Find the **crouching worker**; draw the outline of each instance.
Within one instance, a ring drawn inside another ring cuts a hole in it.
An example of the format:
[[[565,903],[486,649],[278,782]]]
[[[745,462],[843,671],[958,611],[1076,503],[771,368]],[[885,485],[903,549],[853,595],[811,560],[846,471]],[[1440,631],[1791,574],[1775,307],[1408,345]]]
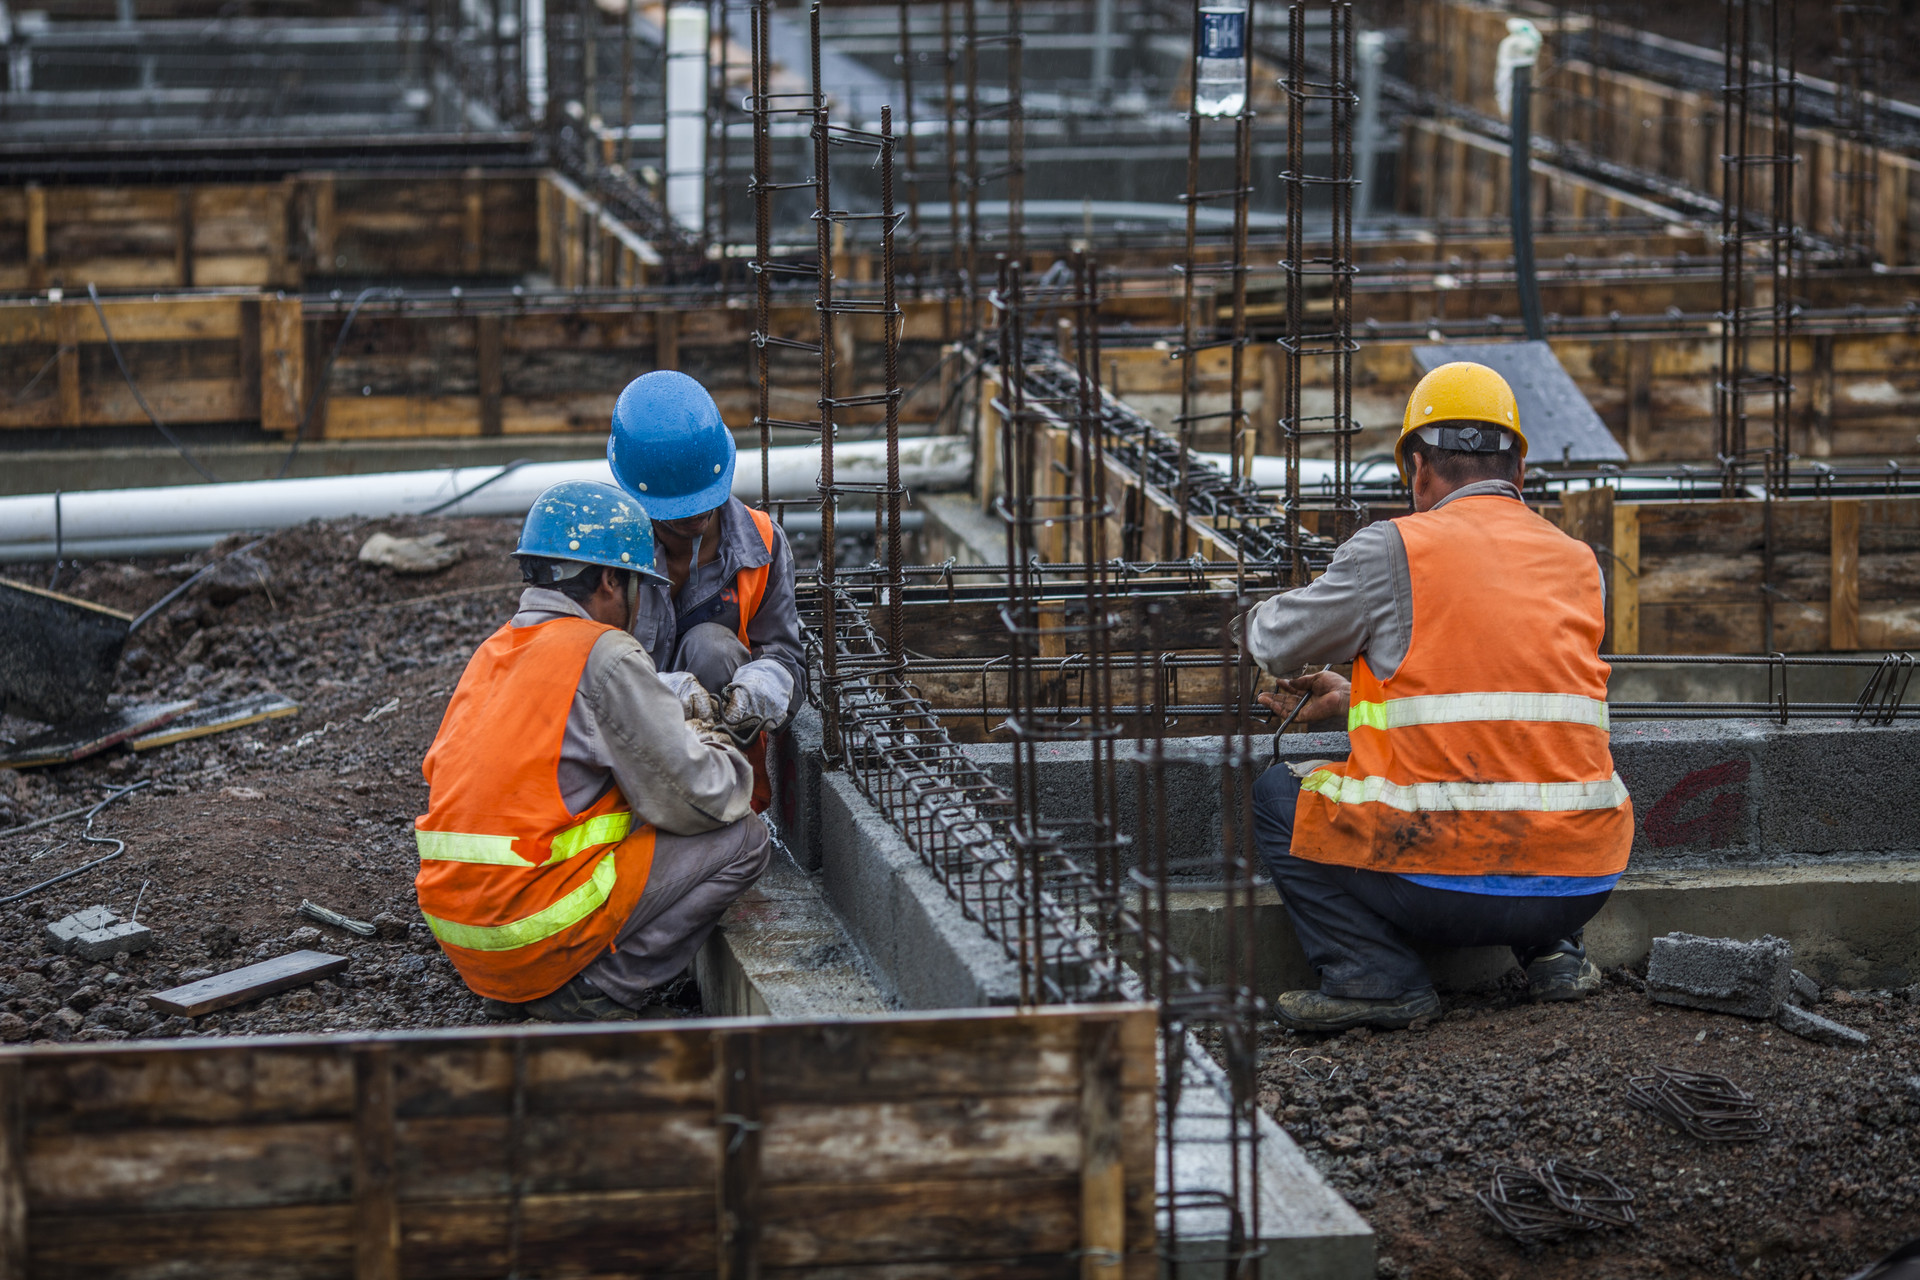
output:
[[[658,370],[632,381],[617,399],[607,453],[614,479],[653,516],[658,576],[644,584],[632,632],[681,698],[687,719],[719,721],[743,746],[755,769],[754,809],[763,812],[770,797],[765,764],[766,735],[787,725],[804,695],[805,656],[795,598],[793,559],[784,534],[767,514],[731,497],[736,458],[735,442],[711,396],[691,376]]]
[[[476,651],[456,688],[422,769],[430,786],[428,812],[415,823],[421,865],[415,882],[421,912],[456,968],[496,1018],[583,1021],[639,1017],[687,967],[723,912],[766,869],[768,829],[750,810],[751,767],[725,735],[685,721],[679,699],[659,677],[647,652],[628,632],[642,583],[653,578],[654,543],[647,513],[612,485],[572,480],[546,490],[526,517],[517,554],[526,583],[517,613]]]
[[[1592,551],[1526,508],[1520,497],[1526,444],[1511,388],[1492,368],[1461,361],[1434,370],[1419,383],[1408,405],[1395,455],[1413,498],[1414,514],[1364,527],[1341,547],[1321,579],[1262,603],[1245,620],[1249,653],[1268,673],[1285,678],[1309,663],[1354,663],[1352,683],[1330,671],[1280,682],[1285,694],[1260,700],[1284,713],[1305,697],[1304,720],[1345,715],[1351,758],[1296,771],[1276,764],[1255,785],[1255,838],[1321,986],[1278,995],[1275,1014],[1289,1028],[1330,1032],[1358,1025],[1400,1028],[1440,1007],[1414,944],[1510,947],[1539,999],[1576,999],[1598,988],[1600,975],[1581,947],[1582,926],[1599,910],[1627,863],[1633,830],[1631,802],[1609,756],[1602,580]]]

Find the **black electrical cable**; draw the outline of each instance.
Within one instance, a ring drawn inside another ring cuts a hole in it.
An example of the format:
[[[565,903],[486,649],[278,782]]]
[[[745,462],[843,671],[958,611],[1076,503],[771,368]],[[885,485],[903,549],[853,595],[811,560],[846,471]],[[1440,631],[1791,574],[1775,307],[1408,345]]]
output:
[[[327,389],[332,369],[363,303],[374,294],[383,293],[389,298],[401,296],[401,290],[370,286],[359,293],[353,303],[318,376],[317,382],[299,422],[289,451],[275,475],[275,479],[284,479],[294,461],[313,413]]]
[[[90,282],[87,287],[89,299],[119,370],[137,402],[153,424],[194,470],[210,482],[218,482],[217,477],[188,451],[187,447],[158,416],[147,402],[134,380],[112,333],[100,303],[95,285]]]

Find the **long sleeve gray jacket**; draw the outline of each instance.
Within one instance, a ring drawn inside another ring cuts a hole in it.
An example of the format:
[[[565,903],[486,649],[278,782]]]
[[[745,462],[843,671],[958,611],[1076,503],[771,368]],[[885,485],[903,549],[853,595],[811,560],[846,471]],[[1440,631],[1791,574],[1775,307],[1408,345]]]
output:
[[[1340,664],[1363,655],[1377,677],[1388,680],[1406,658],[1413,628],[1411,581],[1405,545],[1391,520],[1364,526],[1339,548],[1324,574],[1309,585],[1273,596],[1249,612],[1245,621],[1249,654],[1268,675],[1291,677],[1307,664]],[[1507,481],[1489,480],[1466,485],[1441,500],[1435,508],[1464,497],[1500,496],[1521,500],[1520,491]]]
[[[671,834],[692,835],[726,826],[750,815],[752,768],[724,733],[701,730],[685,721],[679,700],[659,678],[650,655],[630,634],[614,629],[601,636],[591,650],[569,712],[557,775],[562,798],[571,813],[581,813],[616,783],[638,819]],[[566,616],[587,618],[585,611],[565,594],[549,588],[532,587],[525,589],[511,625],[522,628]]]
[[[752,659],[773,659],[788,669],[794,681],[789,718],[805,695],[807,674],[805,652],[797,610],[793,557],[784,532],[775,524],[773,549],[768,550],[745,503],[730,498],[721,512],[718,559],[709,565],[696,565],[676,600],[668,583],[644,580],[633,634],[659,671],[675,671],[679,636],[697,622],[718,622],[732,630],[739,626],[738,602],[727,598],[729,589],[740,571],[769,565],[765,590],[756,613],[745,628]]]

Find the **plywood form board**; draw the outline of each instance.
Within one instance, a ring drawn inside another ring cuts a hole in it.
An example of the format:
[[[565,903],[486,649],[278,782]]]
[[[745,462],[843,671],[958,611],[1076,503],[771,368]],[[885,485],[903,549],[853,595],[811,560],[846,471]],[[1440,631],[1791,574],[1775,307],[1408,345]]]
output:
[[[762,1270],[911,1264],[949,1274],[1059,1274],[1087,1238],[1125,1249],[1125,1276],[1152,1272],[1155,1019],[1145,1006],[1104,1006],[1068,1010],[893,1016],[829,1024],[732,1020],[638,1029],[551,1029],[0,1052],[0,1110],[17,1118],[19,1229],[7,1231],[6,1179],[0,1176],[0,1275],[131,1277],[173,1258],[207,1273],[423,1277],[534,1272],[719,1274],[724,1239]],[[758,1208],[749,1233],[723,1234],[720,1207]],[[752,1143],[734,1144],[740,1105],[758,1115]],[[753,1071],[749,1097],[725,1066]]]

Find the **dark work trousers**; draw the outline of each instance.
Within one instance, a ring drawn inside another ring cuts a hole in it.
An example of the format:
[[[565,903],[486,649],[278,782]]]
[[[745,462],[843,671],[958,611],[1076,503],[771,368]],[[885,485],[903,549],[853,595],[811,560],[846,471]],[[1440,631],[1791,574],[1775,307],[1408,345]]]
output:
[[[1487,895],[1432,888],[1390,873],[1313,862],[1293,856],[1290,849],[1301,781],[1283,764],[1273,765],[1254,786],[1254,834],[1259,851],[1289,914],[1310,965],[1320,974],[1323,993],[1344,998],[1386,999],[1433,985],[1413,946],[1416,942],[1451,947],[1508,946],[1521,965],[1558,950],[1581,953],[1581,930],[1606,900],[1608,892],[1568,897],[1522,897]]]

